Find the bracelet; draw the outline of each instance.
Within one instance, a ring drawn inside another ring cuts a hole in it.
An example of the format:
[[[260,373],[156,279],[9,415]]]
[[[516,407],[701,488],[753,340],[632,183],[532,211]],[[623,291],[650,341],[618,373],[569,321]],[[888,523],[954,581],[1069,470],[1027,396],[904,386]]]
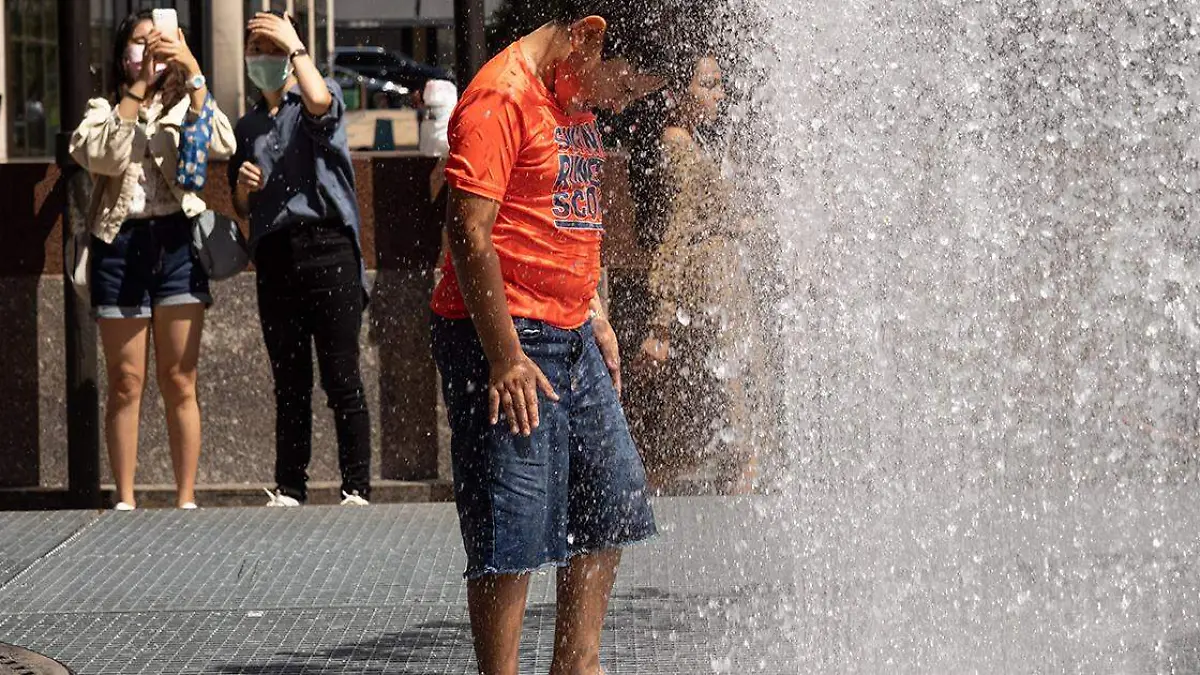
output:
[[[142,96],[138,96],[131,91],[127,90],[124,95],[124,97],[127,97],[139,103],[143,103],[146,99]]]
[[[288,61],[291,62],[296,58],[300,56],[305,56],[309,54],[308,50],[305,48],[300,48],[290,53],[288,57]]]

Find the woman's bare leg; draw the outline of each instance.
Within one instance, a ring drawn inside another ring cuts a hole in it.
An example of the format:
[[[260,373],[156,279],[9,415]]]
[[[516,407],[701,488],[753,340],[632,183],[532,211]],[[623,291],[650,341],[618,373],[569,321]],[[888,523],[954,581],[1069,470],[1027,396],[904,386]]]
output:
[[[107,449],[119,500],[132,506],[136,504],[134,491],[138,445],[140,406],[146,376],[150,319],[100,319],[98,323],[105,358],[108,383],[105,414],[105,436]]]
[[[201,421],[196,389],[198,364],[205,309],[203,304],[189,304],[156,307],[153,321],[158,383],[164,400],[172,461],[177,488],[177,507],[195,501],[195,487],[201,448]]]

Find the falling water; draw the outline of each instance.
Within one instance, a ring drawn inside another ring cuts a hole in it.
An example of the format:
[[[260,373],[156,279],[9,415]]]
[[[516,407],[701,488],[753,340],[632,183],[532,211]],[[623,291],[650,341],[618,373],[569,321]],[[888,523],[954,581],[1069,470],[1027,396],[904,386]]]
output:
[[[1200,673],[1200,504],[1196,454],[1200,446],[1200,285],[1196,197],[1200,181],[1200,1],[912,0],[812,3],[795,0],[751,0],[759,20],[739,38],[758,46],[739,84],[754,96],[732,114],[746,116],[740,136],[747,198],[774,223],[790,292],[779,308],[786,349],[788,464],[768,517],[775,522],[773,548],[790,569],[783,583],[760,591],[749,650],[769,655],[741,660],[769,672],[952,673]]]

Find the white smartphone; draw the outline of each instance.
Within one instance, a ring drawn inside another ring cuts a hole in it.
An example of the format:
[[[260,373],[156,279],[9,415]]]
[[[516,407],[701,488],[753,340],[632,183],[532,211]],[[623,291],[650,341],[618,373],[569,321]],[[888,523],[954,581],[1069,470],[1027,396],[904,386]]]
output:
[[[161,34],[171,36],[173,39],[177,34],[179,28],[178,17],[176,10],[172,8],[152,9],[152,21],[155,27]]]

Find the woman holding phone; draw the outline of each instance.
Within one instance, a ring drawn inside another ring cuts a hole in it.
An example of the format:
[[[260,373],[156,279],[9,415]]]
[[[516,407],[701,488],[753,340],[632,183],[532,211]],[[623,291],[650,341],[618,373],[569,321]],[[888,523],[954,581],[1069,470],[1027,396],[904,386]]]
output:
[[[179,508],[195,508],[195,486],[201,443],[200,415],[196,393],[197,369],[205,309],[212,303],[208,281],[191,248],[190,219],[207,208],[198,193],[205,179],[195,165],[234,153],[233,127],[208,92],[206,80],[177,23],[173,9],[129,15],[117,28],[112,59],[116,87],[112,99],[92,98],[82,122],[71,137],[70,153],[95,180],[87,224],[90,233],[89,272],[75,283],[88,288],[99,327],[108,380],[105,415],[105,439],[118,493],[117,510],[133,510],[140,410],[151,340],[154,344],[158,383],[164,400]],[[180,163],[181,153],[190,159]]]

